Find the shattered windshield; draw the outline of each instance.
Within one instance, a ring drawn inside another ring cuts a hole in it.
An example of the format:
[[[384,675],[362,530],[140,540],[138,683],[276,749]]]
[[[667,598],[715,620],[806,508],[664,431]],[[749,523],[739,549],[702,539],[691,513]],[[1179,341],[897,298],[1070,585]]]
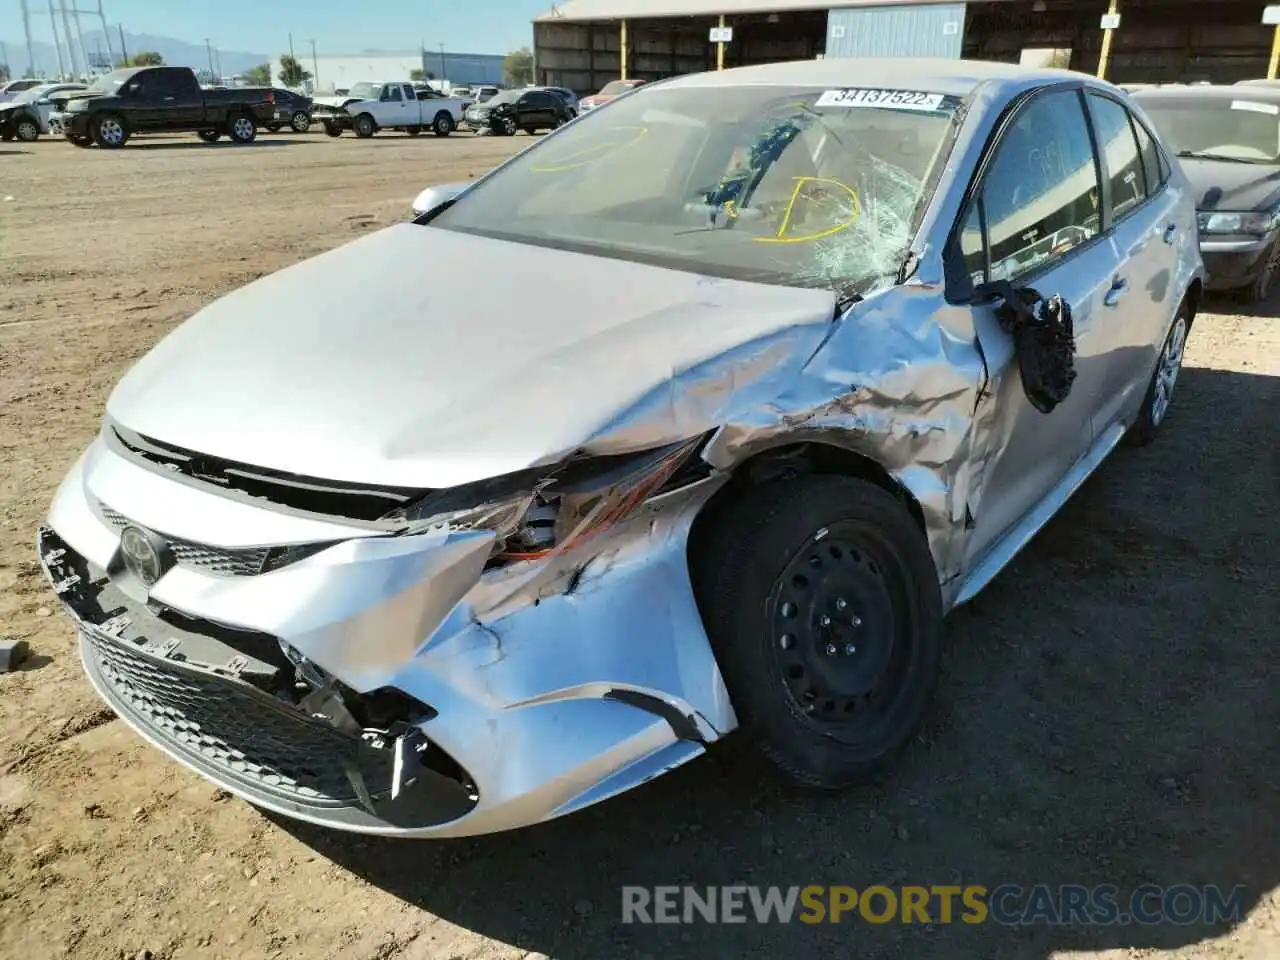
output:
[[[926,92],[770,87],[654,88],[619,100],[606,110],[584,116],[541,145],[525,152],[431,221],[432,226],[737,279],[865,293],[895,276],[907,251],[932,173],[944,162],[958,100]]]
[[[379,98],[381,93],[381,86],[370,82],[356,82],[349,90],[347,94],[348,97],[361,100],[374,100]]]

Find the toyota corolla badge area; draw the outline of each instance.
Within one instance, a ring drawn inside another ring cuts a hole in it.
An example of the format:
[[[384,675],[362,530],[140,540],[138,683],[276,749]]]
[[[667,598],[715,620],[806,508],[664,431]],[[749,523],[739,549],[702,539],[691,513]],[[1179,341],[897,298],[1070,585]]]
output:
[[[1191,190],[1144,118],[1118,89],[1081,75],[966,62],[830,60],[729,70],[651,84],[547,136],[463,190],[439,188],[420,216],[254,282],[203,309],[142,358],[112,392],[100,434],[64,479],[38,537],[39,560],[80,633],[84,668],[99,693],[132,728],[170,756],[250,802],[291,817],[367,833],[439,838],[507,830],[578,811],[684,764],[736,730],[768,769],[806,787],[845,788],[886,765],[913,739],[937,682],[945,613],[985,586],[1125,436],[1147,443],[1167,416],[1202,282]],[[480,262],[499,285],[458,284]]]

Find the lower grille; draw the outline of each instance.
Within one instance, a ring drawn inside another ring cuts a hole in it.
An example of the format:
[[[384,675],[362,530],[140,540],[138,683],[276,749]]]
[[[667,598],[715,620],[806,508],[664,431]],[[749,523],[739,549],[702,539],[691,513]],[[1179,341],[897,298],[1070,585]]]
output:
[[[130,649],[127,641],[119,641],[85,630],[81,642],[85,664],[113,706],[175,754],[187,756],[229,780],[239,782],[249,789],[311,807],[353,806],[360,801],[347,773],[348,766],[358,771],[373,799],[387,794],[393,769],[390,752],[376,749],[324,723],[311,720],[292,707],[237,682]]]

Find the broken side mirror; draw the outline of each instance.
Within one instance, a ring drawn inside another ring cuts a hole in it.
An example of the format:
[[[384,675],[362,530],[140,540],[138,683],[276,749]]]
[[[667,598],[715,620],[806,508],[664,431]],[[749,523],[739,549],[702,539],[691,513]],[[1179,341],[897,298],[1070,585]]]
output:
[[[471,185],[468,181],[461,183],[449,183],[432,185],[423,190],[413,202],[412,209],[415,218],[426,217],[428,220],[449,205],[466,189]]]

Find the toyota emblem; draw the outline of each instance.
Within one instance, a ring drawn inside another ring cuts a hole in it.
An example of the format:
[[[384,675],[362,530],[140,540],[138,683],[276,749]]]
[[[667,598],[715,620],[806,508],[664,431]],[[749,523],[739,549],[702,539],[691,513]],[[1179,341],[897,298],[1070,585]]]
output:
[[[166,570],[167,543],[157,535],[136,526],[131,525],[124,528],[121,534],[121,550],[125,566],[147,587],[152,587]]]

